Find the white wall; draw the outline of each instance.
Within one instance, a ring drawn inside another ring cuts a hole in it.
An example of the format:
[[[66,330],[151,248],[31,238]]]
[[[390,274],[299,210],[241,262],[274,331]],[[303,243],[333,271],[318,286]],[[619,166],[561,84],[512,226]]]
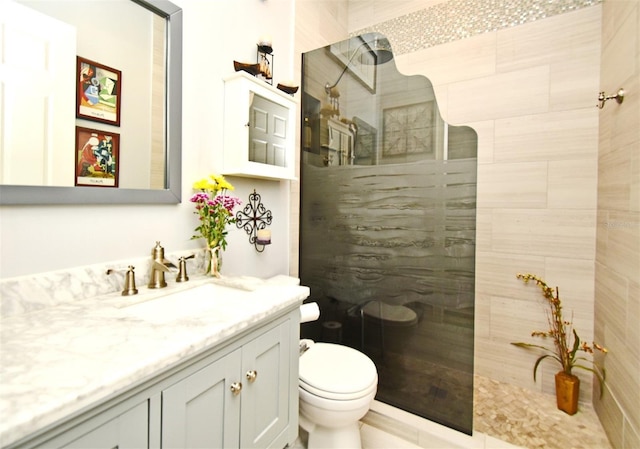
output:
[[[274,50],[274,81],[293,79],[293,34],[294,4],[292,0],[229,0],[210,2],[191,0],[174,0],[184,11],[183,74],[183,203],[178,205],[42,206],[0,206],[0,279],[149,255],[156,240],[160,240],[166,252],[203,248],[203,241],[189,241],[198,221],[188,200],[193,182],[215,171],[214,152],[222,151],[223,113],[223,77],[233,72],[233,60],[254,60],[257,39],[264,34],[272,34]],[[223,257],[223,274],[242,274],[264,276],[289,273],[289,183],[236,178],[228,178],[237,187],[235,192],[245,203],[254,188],[261,194],[265,207],[273,212],[272,237],[273,244],[258,255],[244,231],[232,228],[228,239],[229,245]]]

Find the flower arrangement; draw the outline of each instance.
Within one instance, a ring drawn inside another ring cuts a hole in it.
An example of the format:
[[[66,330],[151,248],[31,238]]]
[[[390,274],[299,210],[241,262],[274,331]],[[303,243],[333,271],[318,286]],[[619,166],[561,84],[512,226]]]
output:
[[[570,376],[573,368],[580,368],[594,373],[600,384],[600,395],[602,396],[606,375],[606,371],[594,361],[577,355],[581,352],[593,354],[594,348],[606,354],[608,350],[594,342],[592,347],[585,342],[581,342],[572,322],[564,319],[562,313],[562,305],[559,295],[558,286],[554,289],[548,286],[544,280],[534,274],[517,274],[517,277],[525,282],[534,281],[541,289],[549,308],[546,314],[550,329],[546,331],[533,331],[531,337],[552,338],[554,345],[553,350],[541,345],[519,342],[512,342],[513,345],[525,348],[537,348],[546,352],[536,360],[533,370],[533,376],[535,382],[537,369],[544,359],[551,358],[557,361],[562,367],[564,373]],[[587,362],[592,364],[593,368],[580,363]]]
[[[197,191],[189,200],[194,204],[197,211],[193,212],[199,216],[200,225],[194,230],[200,234],[193,235],[191,239],[205,238],[208,250],[226,250],[227,225],[235,223],[236,219],[232,210],[242,202],[237,198],[226,193],[235,188],[223,176],[212,174],[206,178],[196,181],[193,185],[193,189]],[[216,266],[211,267],[211,262],[208,271],[219,269],[219,259]],[[219,251],[217,257],[219,258]]]

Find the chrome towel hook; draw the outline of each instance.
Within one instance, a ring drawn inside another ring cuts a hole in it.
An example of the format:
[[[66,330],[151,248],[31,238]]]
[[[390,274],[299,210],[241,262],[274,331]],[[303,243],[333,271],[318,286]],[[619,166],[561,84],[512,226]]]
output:
[[[610,95],[606,96],[604,91],[600,92],[598,98],[599,104],[596,106],[601,110],[604,106],[606,101],[613,99],[615,99],[618,104],[622,103],[624,98],[625,92],[623,88],[620,88],[616,94],[617,95]]]

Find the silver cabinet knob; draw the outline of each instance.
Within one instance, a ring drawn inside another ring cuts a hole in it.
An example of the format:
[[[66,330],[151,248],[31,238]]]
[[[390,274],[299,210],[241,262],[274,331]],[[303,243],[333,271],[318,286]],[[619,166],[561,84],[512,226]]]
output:
[[[246,372],[246,377],[249,382],[254,382],[256,379],[258,374],[256,370],[250,370]]]
[[[238,382],[233,382],[230,387],[230,389],[233,394],[234,395],[239,395],[242,389],[242,383]]]

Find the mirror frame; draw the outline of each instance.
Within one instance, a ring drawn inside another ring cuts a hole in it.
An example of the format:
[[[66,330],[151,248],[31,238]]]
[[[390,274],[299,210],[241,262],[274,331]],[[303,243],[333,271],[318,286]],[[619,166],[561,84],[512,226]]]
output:
[[[165,189],[161,190],[79,187],[0,185],[0,205],[39,204],[175,204],[181,202],[181,187],[182,105],[182,40],[183,22],[182,9],[167,0],[130,0],[165,18],[167,23],[167,70],[165,106],[166,113],[165,150]]]

